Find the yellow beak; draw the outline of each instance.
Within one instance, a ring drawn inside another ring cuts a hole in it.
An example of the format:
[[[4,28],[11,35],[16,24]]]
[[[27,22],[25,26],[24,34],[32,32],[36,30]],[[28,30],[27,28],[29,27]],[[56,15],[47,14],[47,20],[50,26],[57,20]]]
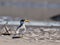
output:
[[[25,22],[30,22],[30,20],[25,20]]]

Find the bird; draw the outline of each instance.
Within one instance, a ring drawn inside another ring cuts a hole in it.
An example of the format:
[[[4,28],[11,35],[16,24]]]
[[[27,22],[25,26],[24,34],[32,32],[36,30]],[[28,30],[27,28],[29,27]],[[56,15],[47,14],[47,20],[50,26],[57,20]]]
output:
[[[23,36],[26,31],[25,21],[26,22],[30,22],[30,20],[26,19],[22,19],[20,20],[20,24],[16,29],[15,34],[12,38],[14,38],[19,37],[15,35],[20,35],[21,33]]]

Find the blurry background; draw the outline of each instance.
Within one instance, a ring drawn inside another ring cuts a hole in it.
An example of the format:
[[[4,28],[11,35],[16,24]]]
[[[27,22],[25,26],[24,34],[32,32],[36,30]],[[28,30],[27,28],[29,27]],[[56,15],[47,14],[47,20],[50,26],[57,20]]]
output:
[[[45,20],[49,21],[50,19],[49,18],[55,15],[60,14],[60,0],[0,0],[0,16],[8,16],[17,17],[31,19],[40,21],[41,20]]]

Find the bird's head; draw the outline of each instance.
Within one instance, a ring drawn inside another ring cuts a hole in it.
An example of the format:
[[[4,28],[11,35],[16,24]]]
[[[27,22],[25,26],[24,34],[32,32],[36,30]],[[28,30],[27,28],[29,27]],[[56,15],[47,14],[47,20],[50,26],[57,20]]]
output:
[[[30,20],[26,19],[21,19],[20,22],[30,22]]]

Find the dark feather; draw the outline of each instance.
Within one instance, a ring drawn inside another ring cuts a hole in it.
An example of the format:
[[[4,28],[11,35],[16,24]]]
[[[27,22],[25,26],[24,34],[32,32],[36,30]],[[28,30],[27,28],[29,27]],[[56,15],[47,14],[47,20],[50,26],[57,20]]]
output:
[[[54,16],[49,19],[51,19],[55,21],[60,21],[60,14],[55,16]]]

